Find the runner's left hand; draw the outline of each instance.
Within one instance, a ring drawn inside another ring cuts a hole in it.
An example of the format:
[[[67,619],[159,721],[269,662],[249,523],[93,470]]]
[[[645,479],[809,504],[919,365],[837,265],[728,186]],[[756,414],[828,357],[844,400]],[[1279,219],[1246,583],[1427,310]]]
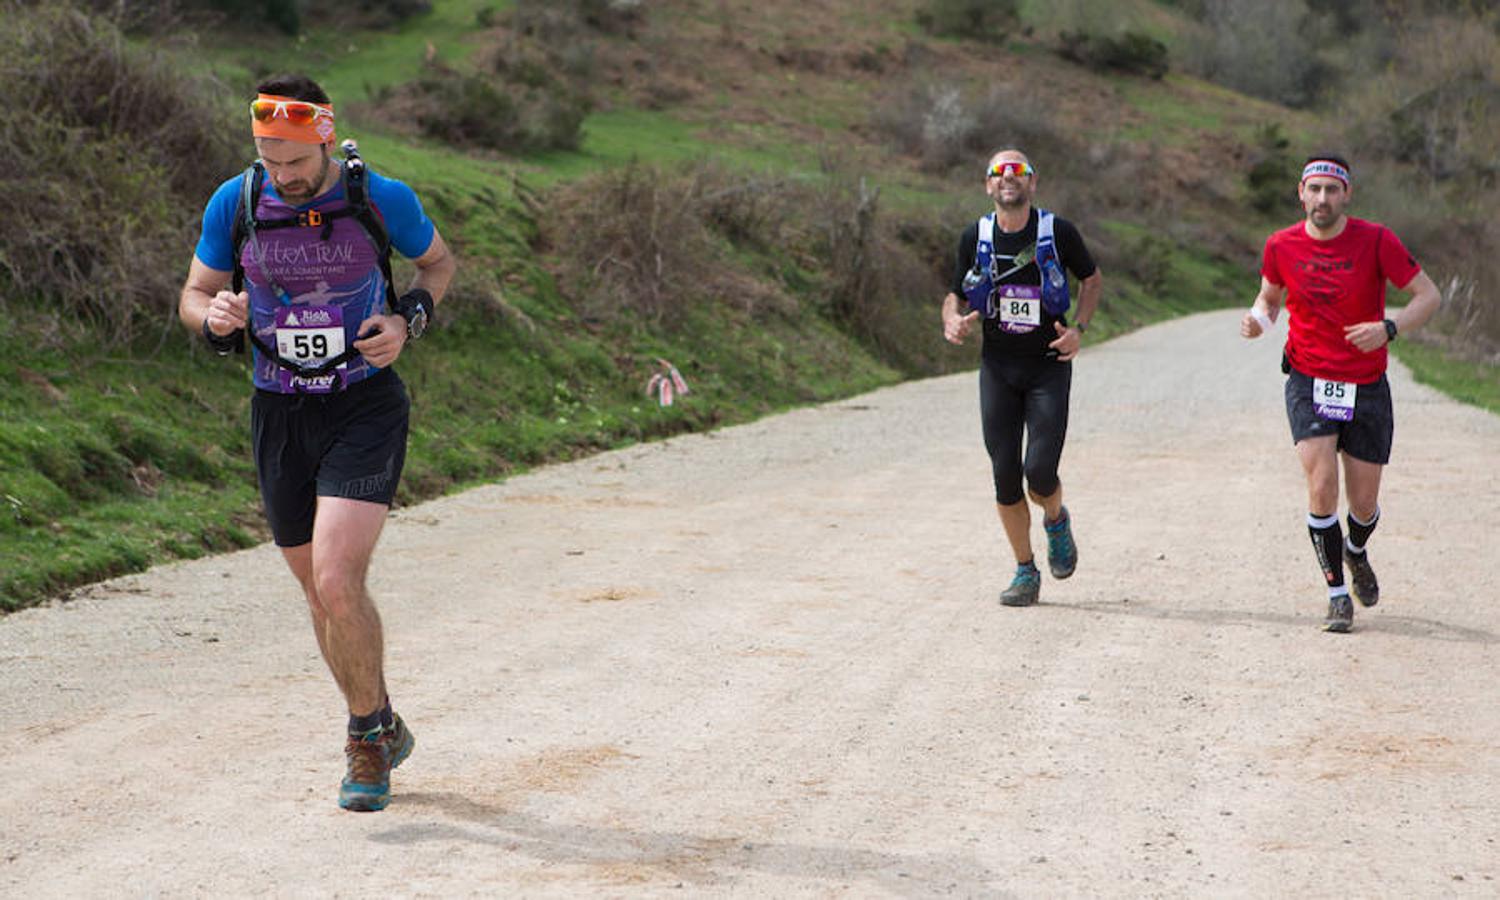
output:
[[[1345,338],[1363,352],[1370,352],[1388,344],[1388,339],[1383,321],[1371,321],[1344,327]]]
[[[1058,361],[1069,361],[1077,356],[1081,348],[1081,334],[1076,328],[1065,326],[1060,322],[1054,321],[1054,327],[1059,336],[1056,340],[1049,343],[1049,347],[1058,351]]]
[[[351,344],[370,364],[382,368],[391,365],[400,354],[406,340],[407,328],[405,319],[399,315],[373,315],[361,322],[358,333],[360,337]]]

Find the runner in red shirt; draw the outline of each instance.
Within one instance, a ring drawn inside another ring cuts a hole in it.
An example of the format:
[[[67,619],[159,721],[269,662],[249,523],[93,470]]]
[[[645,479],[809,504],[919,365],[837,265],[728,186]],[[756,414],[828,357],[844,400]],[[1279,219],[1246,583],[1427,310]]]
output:
[[[1389,461],[1394,421],[1387,377],[1387,344],[1401,333],[1410,333],[1428,320],[1440,303],[1439,290],[1389,228],[1345,214],[1352,195],[1349,163],[1338,156],[1309,157],[1298,189],[1307,220],[1272,234],[1265,244],[1260,292],[1241,322],[1241,336],[1254,339],[1270,329],[1284,302],[1290,317],[1283,367],[1288,375],[1284,396],[1293,439],[1307,479],[1309,503],[1308,528],[1330,592],[1325,630],[1344,633],[1352,628],[1353,606],[1344,580],[1343,561],[1349,562],[1355,596],[1367,608],[1377,603],[1380,589],[1364,548],[1379,519],[1378,491],[1383,467]],[[1344,537],[1337,515],[1339,496],[1338,460],[1342,456],[1348,504],[1349,538]],[[1386,316],[1386,282],[1412,294],[1409,305]]]

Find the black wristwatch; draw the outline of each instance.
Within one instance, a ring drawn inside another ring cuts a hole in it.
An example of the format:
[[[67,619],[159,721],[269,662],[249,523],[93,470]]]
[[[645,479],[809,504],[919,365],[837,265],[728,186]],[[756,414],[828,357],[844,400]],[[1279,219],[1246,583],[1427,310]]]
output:
[[[1383,322],[1387,337],[1387,343],[1394,341],[1398,335],[1398,330],[1394,321],[1387,317]]]
[[[241,328],[225,336],[216,335],[210,328],[206,316],[201,327],[202,336],[218,356],[227,356],[239,346]]]
[[[1075,326],[1080,333],[1083,333],[1087,331],[1089,326],[1089,323],[1081,321],[1075,323]]]
[[[395,312],[406,320],[408,340],[417,340],[424,334],[430,322],[434,305],[434,301],[430,293],[423,289],[413,288],[401,296],[397,302]]]

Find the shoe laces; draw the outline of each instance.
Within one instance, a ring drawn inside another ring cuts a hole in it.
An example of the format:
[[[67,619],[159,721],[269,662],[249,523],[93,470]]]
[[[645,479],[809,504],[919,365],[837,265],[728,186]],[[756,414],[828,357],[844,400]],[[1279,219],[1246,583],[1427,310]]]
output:
[[[381,732],[371,735],[350,735],[346,747],[349,780],[360,783],[378,783],[384,781],[389,772],[390,744],[388,733]]]

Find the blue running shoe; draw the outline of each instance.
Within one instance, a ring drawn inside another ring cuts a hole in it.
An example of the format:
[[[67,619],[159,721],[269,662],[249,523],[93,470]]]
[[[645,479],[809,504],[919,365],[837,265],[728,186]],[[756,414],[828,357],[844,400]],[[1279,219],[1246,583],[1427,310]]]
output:
[[[1000,603],[1005,606],[1018,607],[1034,605],[1038,602],[1040,587],[1040,573],[1033,562],[1018,564],[1012,584],[1000,594]]]
[[[1061,518],[1053,523],[1044,523],[1048,544],[1048,556],[1049,568],[1053,577],[1060,580],[1065,579],[1072,575],[1076,568],[1078,554],[1071,530],[1071,519],[1066,507],[1063,507]]]
[[[412,752],[415,742],[413,736],[397,714],[390,729],[378,730],[361,735],[350,735],[346,744],[347,771],[340,788],[339,807],[353,811],[380,811],[388,805],[390,797],[389,781],[390,771],[401,764]]]

